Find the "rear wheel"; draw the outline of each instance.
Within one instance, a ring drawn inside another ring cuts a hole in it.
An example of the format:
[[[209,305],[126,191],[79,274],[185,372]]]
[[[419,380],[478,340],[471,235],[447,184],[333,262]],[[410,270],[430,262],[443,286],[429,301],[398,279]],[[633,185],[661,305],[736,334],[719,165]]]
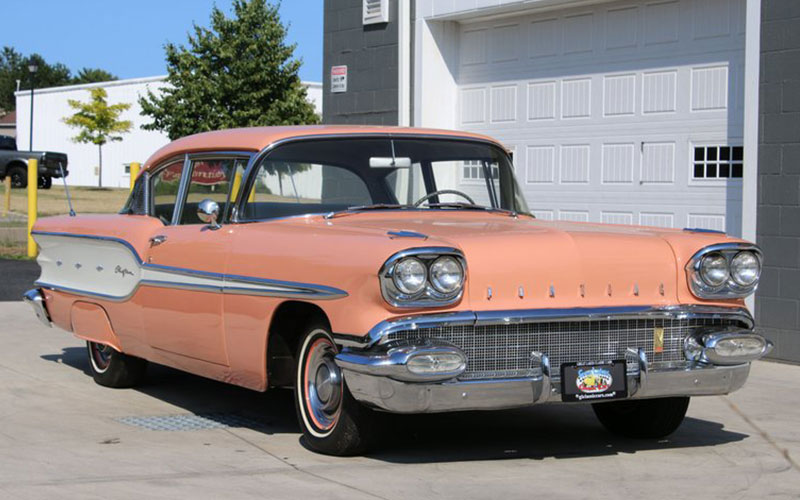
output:
[[[95,382],[103,386],[117,388],[124,388],[136,386],[144,377],[146,370],[147,360],[124,354],[107,345],[87,341],[87,352],[90,363],[90,369]]]
[[[11,182],[12,188],[27,188],[27,173],[24,167],[16,166],[9,169],[9,173],[8,174],[11,178]]]
[[[597,417],[606,429],[615,434],[627,437],[638,438],[661,438],[673,433],[682,424],[690,402],[690,397],[672,397],[655,399],[633,400],[592,404],[593,409]]]
[[[336,346],[327,328],[321,325],[315,325],[307,329],[300,343],[297,356],[295,398],[297,413],[306,441],[313,450],[326,454],[341,456],[360,454],[367,450],[374,434],[374,412],[354,400],[343,380],[343,376],[334,359],[337,352]]]
[[[49,190],[52,186],[52,178],[48,176],[40,176],[39,179],[38,187],[42,189]]]

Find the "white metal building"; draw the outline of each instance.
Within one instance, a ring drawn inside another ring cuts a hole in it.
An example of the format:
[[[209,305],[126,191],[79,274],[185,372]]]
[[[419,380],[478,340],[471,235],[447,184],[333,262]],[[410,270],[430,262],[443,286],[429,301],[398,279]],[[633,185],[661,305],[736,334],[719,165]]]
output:
[[[755,168],[755,161],[745,161],[745,90],[746,0],[498,1],[451,1],[417,0],[413,65],[415,75],[413,124],[470,130],[499,138],[513,151],[518,176],[532,210],[539,218],[674,227],[702,227],[742,235],[742,188],[748,165]]]
[[[79,132],[63,123],[63,119],[75,113],[66,102],[70,99],[88,101],[90,88],[103,87],[107,91],[109,104],[129,103],[132,107],[121,115],[121,119],[130,120],[134,123],[130,133],[124,134],[122,141],[106,144],[103,148],[103,187],[127,187],[130,183],[128,165],[132,162],[143,162],[156,150],[170,141],[165,133],[142,130],[141,125],[150,122],[150,117],[142,116],[138,100],[149,88],[156,94],[164,84],[164,76],[122,80],[91,84],[39,89],[34,89],[34,116],[33,149],[65,152],[69,157],[69,172],[68,181],[69,185],[94,186],[98,185],[98,152],[96,146],[89,144],[77,144],[70,139]],[[28,149],[30,134],[30,91],[16,92],[17,120],[17,144],[20,149]],[[304,82],[310,100],[321,115],[322,106],[322,83]]]

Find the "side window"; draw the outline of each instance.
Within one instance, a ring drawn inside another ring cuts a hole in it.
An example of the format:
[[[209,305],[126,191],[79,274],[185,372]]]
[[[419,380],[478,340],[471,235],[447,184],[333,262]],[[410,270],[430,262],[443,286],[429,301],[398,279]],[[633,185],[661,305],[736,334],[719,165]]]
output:
[[[255,178],[255,182],[244,211],[244,217],[248,219],[261,219],[342,210],[352,206],[372,204],[372,198],[364,181],[355,173],[347,169],[330,165],[281,161],[265,161],[260,166]]]
[[[187,196],[180,219],[178,224],[202,224],[196,215],[198,203],[206,199],[216,201],[220,208],[220,222],[227,220],[231,204],[241,184],[241,176],[247,161],[246,159],[226,158],[224,159],[210,159],[194,160],[191,165],[191,177],[188,188]]]
[[[183,158],[179,158],[171,162],[165,167],[157,171],[151,178],[151,192],[153,211],[153,215],[158,218],[165,224],[170,224],[174,214],[183,168]]]

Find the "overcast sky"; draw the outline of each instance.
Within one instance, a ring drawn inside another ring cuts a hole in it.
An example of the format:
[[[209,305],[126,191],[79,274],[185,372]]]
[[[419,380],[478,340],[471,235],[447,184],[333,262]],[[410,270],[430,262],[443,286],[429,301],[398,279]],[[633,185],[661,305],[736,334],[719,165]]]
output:
[[[134,78],[166,74],[163,46],[165,42],[185,43],[193,22],[208,27],[211,8],[215,3],[229,14],[231,0],[14,0],[2,2],[2,27],[0,31],[0,45],[13,47],[24,55],[38,51],[49,63],[63,62],[75,73],[82,67],[102,68],[122,78]],[[283,0],[280,11],[283,22],[290,24],[288,38],[290,42],[298,44],[294,55],[303,59],[300,78],[307,81],[322,81],[323,0]]]

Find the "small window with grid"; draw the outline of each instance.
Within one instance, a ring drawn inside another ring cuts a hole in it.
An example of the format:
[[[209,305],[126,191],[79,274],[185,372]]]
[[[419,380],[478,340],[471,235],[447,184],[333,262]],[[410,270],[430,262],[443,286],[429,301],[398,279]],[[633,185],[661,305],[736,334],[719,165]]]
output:
[[[693,179],[709,179],[742,178],[743,174],[743,146],[729,146],[696,146],[694,150]]]
[[[463,163],[462,172],[462,180],[469,182],[480,182],[485,179],[483,165],[482,161],[478,160],[468,160],[461,162]],[[492,163],[490,167],[493,181],[499,179],[499,168],[497,163]]]

